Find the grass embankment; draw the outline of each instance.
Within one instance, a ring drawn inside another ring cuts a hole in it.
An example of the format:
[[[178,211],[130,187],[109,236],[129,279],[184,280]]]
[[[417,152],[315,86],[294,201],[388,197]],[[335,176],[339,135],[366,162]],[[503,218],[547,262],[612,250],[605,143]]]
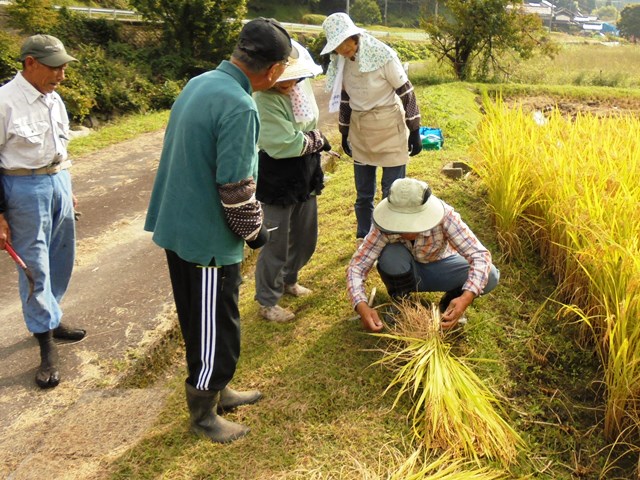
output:
[[[393,373],[373,364],[380,359],[385,340],[363,332],[347,300],[345,289],[345,267],[354,250],[353,180],[351,164],[342,159],[328,175],[327,187],[319,198],[320,234],[317,251],[299,280],[315,292],[309,297],[300,299],[284,298],[283,304],[296,310],[297,322],[285,325],[269,324],[258,318],[250,260],[247,264],[240,305],[243,322],[243,350],[233,385],[238,388],[260,388],[266,397],[257,405],[243,408],[228,417],[252,427],[249,437],[229,445],[216,445],[192,436],[188,431],[188,418],[183,391],[184,369],[181,358],[175,366],[176,375],[167,382],[172,393],[156,426],[141,443],[107,467],[112,479],[137,478],[198,479],[311,479],[318,478],[388,479],[413,452],[409,419],[410,405],[401,401],[393,410],[394,392],[381,395],[393,378]],[[555,321],[555,309],[544,302],[554,289],[550,276],[542,271],[535,252],[510,264],[502,261],[481,186],[475,176],[453,181],[439,172],[448,161],[464,160],[480,117],[475,90],[469,85],[457,83],[416,89],[426,125],[442,127],[446,137],[444,150],[424,152],[410,161],[407,175],[428,181],[436,194],[459,210],[466,221],[494,255],[494,261],[501,271],[501,283],[495,291],[470,306],[470,323],[452,348],[457,354],[491,361],[472,364],[475,374],[500,397],[508,415],[507,419],[529,446],[531,452],[521,452],[507,479],[530,475],[537,478],[568,479],[577,474],[596,479],[608,452],[599,452],[605,443],[596,424],[601,419],[596,357],[575,345],[570,329]],[[374,274],[367,285],[378,288],[377,304],[389,300],[378,277]],[[333,144],[340,145],[336,131],[328,132]],[[437,295],[425,294],[424,298],[437,300]]]

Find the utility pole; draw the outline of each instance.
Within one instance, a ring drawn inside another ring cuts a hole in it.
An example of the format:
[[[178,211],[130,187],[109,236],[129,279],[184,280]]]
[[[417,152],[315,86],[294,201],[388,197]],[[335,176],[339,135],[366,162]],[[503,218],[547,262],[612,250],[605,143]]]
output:
[[[346,14],[349,15],[350,7],[350,0],[346,0]]]
[[[385,0],[384,5],[384,25],[387,26],[387,12],[388,0]]]

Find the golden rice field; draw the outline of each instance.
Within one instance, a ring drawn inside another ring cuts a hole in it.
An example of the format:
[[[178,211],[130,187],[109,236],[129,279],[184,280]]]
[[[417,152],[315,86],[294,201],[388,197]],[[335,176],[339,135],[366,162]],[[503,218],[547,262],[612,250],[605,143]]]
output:
[[[558,282],[555,300],[560,302],[559,319],[581,322],[584,335],[582,341],[596,352],[602,363],[606,396],[604,431],[608,441],[622,443],[629,441],[629,449],[637,449],[630,440],[637,437],[640,424],[638,403],[640,399],[640,174],[640,121],[636,116],[621,114],[603,117],[580,113],[571,119],[557,111],[535,114],[519,106],[508,106],[499,99],[485,102],[486,115],[479,127],[478,140],[474,153],[473,166],[484,183],[503,252],[514,258],[537,251]]]

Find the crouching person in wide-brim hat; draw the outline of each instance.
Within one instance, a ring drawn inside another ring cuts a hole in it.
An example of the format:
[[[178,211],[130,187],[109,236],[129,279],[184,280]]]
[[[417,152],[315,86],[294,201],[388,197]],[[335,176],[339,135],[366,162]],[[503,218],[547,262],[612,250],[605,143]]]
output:
[[[432,194],[430,187],[424,181],[404,177],[393,182],[389,195],[378,204],[373,213],[373,226],[352,258],[347,269],[347,286],[352,305],[360,316],[364,329],[375,332],[382,330],[383,324],[376,310],[368,305],[365,289],[365,279],[376,262],[379,274],[393,300],[401,300],[413,292],[445,292],[439,303],[443,329],[449,329],[466,322],[465,311],[477,296],[487,293],[495,288],[499,280],[499,272],[492,263],[492,256],[453,208]]]

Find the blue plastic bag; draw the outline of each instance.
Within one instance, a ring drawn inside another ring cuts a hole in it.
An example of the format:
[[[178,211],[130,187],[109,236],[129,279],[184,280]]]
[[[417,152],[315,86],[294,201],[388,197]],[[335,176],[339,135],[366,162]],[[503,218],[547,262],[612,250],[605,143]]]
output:
[[[419,127],[419,133],[421,138],[423,149],[430,150],[438,150],[442,148],[444,141],[441,128],[423,127]]]

